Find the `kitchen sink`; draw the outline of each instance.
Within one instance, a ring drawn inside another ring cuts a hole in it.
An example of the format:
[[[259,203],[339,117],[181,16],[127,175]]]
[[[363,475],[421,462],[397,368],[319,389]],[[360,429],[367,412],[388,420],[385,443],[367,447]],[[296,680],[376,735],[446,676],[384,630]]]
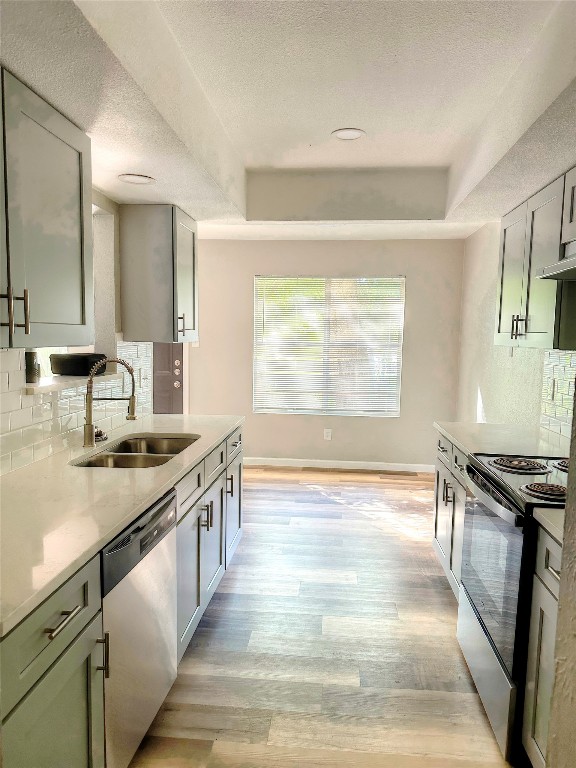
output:
[[[87,467],[120,468],[124,469],[129,468],[148,468],[158,466],[166,463],[173,457],[172,455],[150,454],[140,454],[120,453],[102,452],[76,464],[76,466]]]
[[[166,455],[169,454],[173,456],[183,451],[199,439],[200,435],[174,436],[153,436],[137,435],[125,439],[118,443],[113,445],[106,449],[106,452],[117,454],[147,454],[151,455],[162,454]]]

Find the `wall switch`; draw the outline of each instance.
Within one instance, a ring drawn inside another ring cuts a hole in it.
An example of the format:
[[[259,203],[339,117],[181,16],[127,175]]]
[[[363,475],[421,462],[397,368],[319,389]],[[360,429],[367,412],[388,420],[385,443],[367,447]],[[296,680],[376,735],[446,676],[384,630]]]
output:
[[[324,440],[331,440],[332,438],[332,429],[324,429]]]

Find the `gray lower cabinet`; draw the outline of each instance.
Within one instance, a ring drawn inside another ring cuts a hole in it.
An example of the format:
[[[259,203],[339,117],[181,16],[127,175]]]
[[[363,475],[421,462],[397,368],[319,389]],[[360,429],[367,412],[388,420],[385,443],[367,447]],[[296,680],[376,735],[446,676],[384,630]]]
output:
[[[235,460],[230,463],[227,469],[226,508],[225,540],[226,550],[225,555],[227,568],[237,547],[242,535],[242,484],[243,462],[241,453]]]
[[[196,222],[173,205],[121,205],[120,210],[120,250],[123,336],[126,341],[177,342],[198,342],[198,293],[196,239]]]
[[[99,612],[49,670],[14,709],[2,724],[2,756],[4,768],[61,768],[68,765],[77,768],[104,768],[104,715],[102,617]]]
[[[462,555],[464,531],[464,518],[467,492],[464,483],[466,457],[444,437],[440,435],[438,443],[438,457],[436,468],[434,521],[434,535],[433,546],[456,598],[458,599],[461,579]]]
[[[190,506],[178,522],[177,531],[177,622],[178,644],[178,664],[181,659],[200,620],[202,614],[201,605],[200,583],[201,535],[201,526],[206,524],[208,511],[203,499]]]
[[[203,497],[204,515],[201,523],[200,564],[200,596],[202,608],[205,608],[215,591],[224,573],[225,567],[224,537],[225,531],[226,475],[223,471]]]
[[[2,91],[4,119],[5,232],[1,232],[3,264],[0,270],[0,295],[0,342],[1,346],[34,347],[91,344],[94,339],[94,317],[91,209],[91,163],[90,140],[83,132],[7,71],[2,69]]]
[[[549,725],[550,708],[554,678],[554,658],[558,603],[553,594],[547,589],[539,578],[535,575],[534,580],[530,626],[523,731],[523,744],[534,768],[545,768]]]

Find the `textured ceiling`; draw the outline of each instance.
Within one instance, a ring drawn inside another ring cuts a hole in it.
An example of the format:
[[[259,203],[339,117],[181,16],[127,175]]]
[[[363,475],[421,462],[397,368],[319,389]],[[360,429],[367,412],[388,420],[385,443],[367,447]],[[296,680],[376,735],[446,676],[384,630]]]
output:
[[[232,0],[178,2],[159,0],[160,9],[207,96],[248,167],[325,167],[448,166],[462,140],[476,129],[537,38],[556,3],[550,2],[413,2],[409,0],[383,2],[294,0],[289,2]],[[351,125],[366,129],[368,137],[353,143],[329,138],[332,129]]]

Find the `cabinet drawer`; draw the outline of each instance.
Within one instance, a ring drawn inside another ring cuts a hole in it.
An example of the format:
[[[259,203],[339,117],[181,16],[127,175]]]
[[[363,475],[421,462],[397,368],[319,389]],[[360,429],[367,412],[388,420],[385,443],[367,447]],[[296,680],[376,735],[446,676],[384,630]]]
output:
[[[558,600],[559,594],[560,572],[561,565],[562,547],[554,539],[541,528],[538,529],[538,539],[536,563],[536,574]]]
[[[465,486],[466,484],[466,466],[468,462],[468,456],[453,445],[452,450],[452,470],[456,478]]]
[[[2,718],[10,711],[52,664],[101,608],[100,569],[99,554],[63,585],[4,639],[0,645],[0,701]]]
[[[205,489],[205,462],[203,461],[197,465],[180,481],[176,484],[177,502],[178,508],[177,515],[177,519],[180,520],[191,506],[199,500]]]
[[[234,457],[242,450],[242,428],[238,428],[227,438],[226,443],[227,464],[229,464]]]
[[[437,457],[443,461],[450,468],[452,464],[452,446],[451,442],[441,435],[439,435],[437,445]]]
[[[204,461],[205,467],[205,487],[208,488],[211,484],[226,467],[226,442],[223,442],[207,456]]]

